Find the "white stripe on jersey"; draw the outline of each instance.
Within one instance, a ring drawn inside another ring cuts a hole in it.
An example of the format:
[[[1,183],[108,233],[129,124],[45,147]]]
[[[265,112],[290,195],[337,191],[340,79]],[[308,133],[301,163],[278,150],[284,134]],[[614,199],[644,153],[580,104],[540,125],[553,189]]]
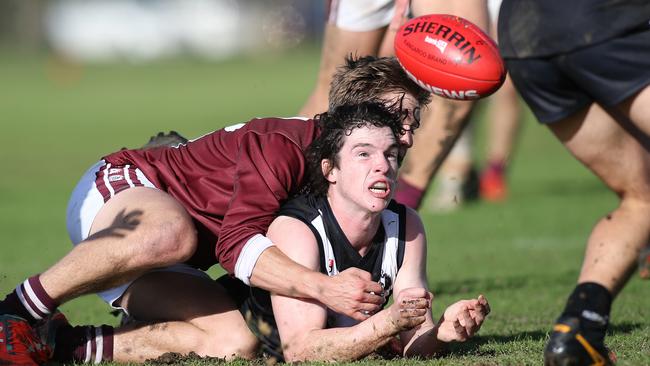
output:
[[[387,210],[382,211],[382,221],[386,235],[384,254],[382,262],[382,277],[380,280],[385,291],[392,290],[392,285],[397,275],[398,269],[397,257],[399,242],[399,217],[398,213]],[[383,276],[385,274],[391,278],[391,288],[386,288],[385,280]]]
[[[315,218],[311,223],[318,232],[322,241],[322,245],[324,250],[324,266],[327,270],[328,276],[333,276],[338,274],[339,272],[337,267],[333,249],[328,237],[327,237],[322,216],[322,212],[319,211],[320,215]],[[330,267],[330,260],[332,265]]]

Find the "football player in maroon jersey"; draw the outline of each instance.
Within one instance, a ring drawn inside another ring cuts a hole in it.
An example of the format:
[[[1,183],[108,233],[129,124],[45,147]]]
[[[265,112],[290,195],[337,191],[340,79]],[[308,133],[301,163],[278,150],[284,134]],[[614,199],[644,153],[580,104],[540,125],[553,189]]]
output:
[[[222,287],[201,271],[217,263],[245,283],[288,296],[311,298],[355,319],[364,320],[382,305],[381,286],[371,280],[369,273],[353,268],[331,278],[291,261],[264,235],[280,205],[300,187],[305,171],[304,151],[320,132],[315,120],[292,118],[262,118],[213,132],[175,147],[163,147],[141,150],[122,150],[104,157],[86,172],[73,192],[68,208],[67,226],[75,248],[51,267],[24,281],[0,303],[0,313],[21,317],[30,325],[47,320],[60,304],[87,293],[98,293],[110,305],[149,325],[145,327],[137,323],[115,330],[109,326],[73,328],[64,322],[57,333],[55,360],[81,362],[109,360],[140,362],[170,351],[220,357],[250,356],[250,348],[238,340],[238,335],[249,330]],[[412,131],[418,124],[419,106],[428,102],[429,95],[408,78],[394,58],[378,59],[370,57],[347,62],[335,76],[331,100],[346,104],[374,101],[381,102],[400,112],[403,118],[400,157],[412,143]],[[16,360],[2,353],[0,348],[0,359]]]

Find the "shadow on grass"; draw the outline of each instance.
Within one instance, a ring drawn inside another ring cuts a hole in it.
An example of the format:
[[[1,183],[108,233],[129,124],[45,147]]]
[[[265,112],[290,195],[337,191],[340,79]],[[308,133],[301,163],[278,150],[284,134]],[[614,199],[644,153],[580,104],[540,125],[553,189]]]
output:
[[[565,282],[570,283],[574,280],[577,271],[566,271],[552,274],[550,273],[536,275],[532,274],[515,276],[486,278],[485,277],[446,281],[431,281],[435,293],[449,295],[479,292],[487,292],[501,290],[513,290],[538,285],[546,285],[549,283],[561,283]]]
[[[482,350],[479,350],[479,346],[490,344],[493,345],[505,345],[512,342],[529,341],[538,342],[546,340],[547,336],[547,332],[539,330],[533,331],[525,331],[507,335],[492,335],[476,336],[469,340],[463,343],[456,343],[452,345],[454,354],[483,355],[484,352],[488,352],[488,354],[494,354],[495,351],[486,350],[484,346]]]
[[[610,326],[607,335],[610,336],[613,334],[617,334],[621,333],[625,334],[630,333],[636,330],[645,326],[645,324],[634,322],[635,323],[629,322],[623,322],[619,323],[615,323]]]
[[[504,346],[510,343],[514,343],[526,341],[539,342],[546,343],[550,332],[550,326],[548,330],[542,330],[524,331],[512,334],[504,335],[493,334],[489,335],[478,335],[463,343],[455,343],[450,346],[451,354],[462,356],[496,356],[499,352],[492,346]],[[607,335],[609,336],[622,333],[625,334],[630,333],[637,329],[642,328],[645,324],[634,322],[624,322],[611,325]],[[489,345],[492,347],[480,347]]]

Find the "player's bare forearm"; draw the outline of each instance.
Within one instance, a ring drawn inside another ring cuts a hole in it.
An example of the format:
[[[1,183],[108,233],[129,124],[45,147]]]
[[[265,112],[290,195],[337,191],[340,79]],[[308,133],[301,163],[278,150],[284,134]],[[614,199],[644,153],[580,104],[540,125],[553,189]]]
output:
[[[322,282],[328,280],[326,275],[313,271],[295,262],[288,257],[280,250],[276,247],[270,247],[261,254],[256,263],[250,278],[251,285],[268,291],[280,295],[298,298],[306,298],[317,299],[321,291]]]
[[[293,339],[288,344],[283,342],[285,346],[284,354],[286,362],[307,361],[350,361],[360,359],[386,344],[400,331],[391,320],[388,310],[383,310],[370,318],[354,326],[337,328],[311,330],[307,332],[299,339]]]
[[[452,101],[439,98],[434,98],[423,116],[422,124],[415,134],[413,147],[409,151],[406,159],[400,170],[401,177],[418,188],[425,188],[440,167],[468,122],[468,118],[472,103],[467,101]]]
[[[383,310],[355,326],[324,329],[313,329],[303,333],[294,332],[295,336],[282,341],[286,348],[284,354],[287,361],[345,361],[356,360],[369,354],[387,343],[400,332],[414,331],[420,328],[425,322],[430,311],[430,294],[424,289],[413,288],[403,291],[389,308]],[[429,318],[428,324],[433,325]],[[284,334],[281,328],[280,335]]]
[[[380,284],[372,281],[369,273],[355,268],[351,268],[331,278],[321,273],[309,269],[295,262],[276,247],[270,247],[261,254],[257,261],[250,279],[252,286],[258,287],[279,295],[297,298],[307,298],[316,300],[337,312],[341,313],[360,321],[367,319],[370,315],[377,311],[384,300],[380,295],[383,290]]]

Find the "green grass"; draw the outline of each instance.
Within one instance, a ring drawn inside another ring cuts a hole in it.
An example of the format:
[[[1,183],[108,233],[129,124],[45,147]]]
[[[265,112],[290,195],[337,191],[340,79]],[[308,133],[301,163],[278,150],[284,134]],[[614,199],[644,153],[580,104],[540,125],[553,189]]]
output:
[[[24,278],[47,268],[70,249],[65,227],[65,206],[72,187],[85,169],[104,154],[125,146],[141,146],[154,132],[173,129],[192,137],[257,116],[293,116],[305,99],[316,77],[318,58],[317,49],[292,50],[291,55],[275,54],[252,55],[220,63],[207,63],[194,60],[174,60],[145,65],[71,65],[45,56],[29,57],[0,53],[0,123],[3,134],[0,155],[2,174],[0,181],[0,293],[7,293]],[[510,200],[501,204],[472,203],[446,216],[423,211],[429,239],[428,278],[436,297],[434,308],[436,314],[456,299],[485,293],[494,309],[477,338],[456,347],[453,356],[416,363],[436,365],[541,365],[541,353],[551,325],[561,308],[577,277],[586,238],[597,219],[616,206],[616,198],[566,152],[544,127],[537,125],[528,114],[512,167]],[[621,365],[650,364],[650,283],[634,278],[615,302],[608,344],[616,351]],[[86,296],[62,307],[73,323],[98,322],[116,323],[96,296]],[[415,364],[413,360],[392,361],[359,361],[361,365],[392,364]],[[484,123],[479,112],[477,137],[483,135]],[[189,365],[206,365],[210,362],[196,361]]]

